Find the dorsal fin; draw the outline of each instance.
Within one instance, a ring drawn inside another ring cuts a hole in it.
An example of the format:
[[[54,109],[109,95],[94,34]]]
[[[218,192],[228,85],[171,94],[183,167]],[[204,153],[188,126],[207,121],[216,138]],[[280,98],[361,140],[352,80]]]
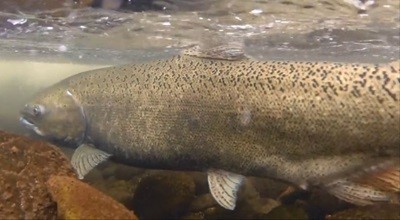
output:
[[[215,59],[226,60],[230,60],[232,61],[237,60],[241,60],[246,58],[245,54],[243,50],[242,45],[233,43],[231,43],[231,44],[213,47],[207,48],[200,47],[199,45],[196,45],[190,48],[183,51],[182,54],[184,55],[202,58]]]

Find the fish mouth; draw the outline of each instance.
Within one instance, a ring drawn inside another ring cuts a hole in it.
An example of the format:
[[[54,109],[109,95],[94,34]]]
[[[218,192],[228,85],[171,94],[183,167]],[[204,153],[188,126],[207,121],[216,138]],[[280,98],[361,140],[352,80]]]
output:
[[[23,125],[28,129],[33,131],[37,134],[41,136],[44,136],[44,133],[30,120],[29,119],[22,116],[19,118],[19,122]]]

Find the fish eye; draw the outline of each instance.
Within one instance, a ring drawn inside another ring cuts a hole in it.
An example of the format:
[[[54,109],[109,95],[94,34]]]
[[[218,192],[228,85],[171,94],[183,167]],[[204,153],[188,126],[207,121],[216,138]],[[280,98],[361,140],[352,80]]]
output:
[[[39,116],[41,115],[43,111],[43,107],[39,105],[34,105],[33,108],[33,112],[34,116]]]

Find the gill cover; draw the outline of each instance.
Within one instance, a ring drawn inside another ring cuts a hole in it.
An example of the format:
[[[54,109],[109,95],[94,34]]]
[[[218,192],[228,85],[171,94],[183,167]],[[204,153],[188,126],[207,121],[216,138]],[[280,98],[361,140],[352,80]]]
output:
[[[69,102],[71,110],[69,115],[65,117],[70,119],[69,120],[70,124],[74,124],[73,129],[69,128],[66,136],[65,141],[73,140],[78,143],[82,142],[85,136],[87,124],[84,110],[80,102],[73,95],[68,89],[65,93],[66,93],[66,101]]]

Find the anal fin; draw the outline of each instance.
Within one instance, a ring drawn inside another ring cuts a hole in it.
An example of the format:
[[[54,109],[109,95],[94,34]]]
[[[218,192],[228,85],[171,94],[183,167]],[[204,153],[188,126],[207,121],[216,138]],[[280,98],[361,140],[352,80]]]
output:
[[[83,144],[82,144],[75,150],[72,157],[71,162],[72,167],[74,168],[77,174],[79,179],[83,179],[86,174],[88,173],[96,166],[100,163],[108,159],[108,158],[112,155],[105,152],[95,148],[89,145]]]
[[[208,181],[210,190],[213,197],[218,203],[220,205],[225,208],[230,210],[234,210],[236,205],[237,197],[237,193],[244,179],[244,176],[237,174],[221,170],[208,170]]]
[[[374,166],[370,166],[364,169],[360,172],[346,177],[337,179],[326,184],[325,187],[329,193],[341,199],[359,206],[369,205],[380,202],[399,203],[400,181],[400,165],[398,160],[390,160],[382,163],[376,164]]]
[[[377,202],[390,202],[392,199],[391,195],[385,192],[370,186],[358,184],[347,180],[339,180],[332,184],[327,187],[327,191],[338,198],[350,203],[361,206],[371,205]]]
[[[381,190],[383,191],[400,192],[400,166],[395,164],[379,169],[374,170],[376,171],[371,171],[369,175],[362,176],[354,180],[358,183],[368,185]]]

